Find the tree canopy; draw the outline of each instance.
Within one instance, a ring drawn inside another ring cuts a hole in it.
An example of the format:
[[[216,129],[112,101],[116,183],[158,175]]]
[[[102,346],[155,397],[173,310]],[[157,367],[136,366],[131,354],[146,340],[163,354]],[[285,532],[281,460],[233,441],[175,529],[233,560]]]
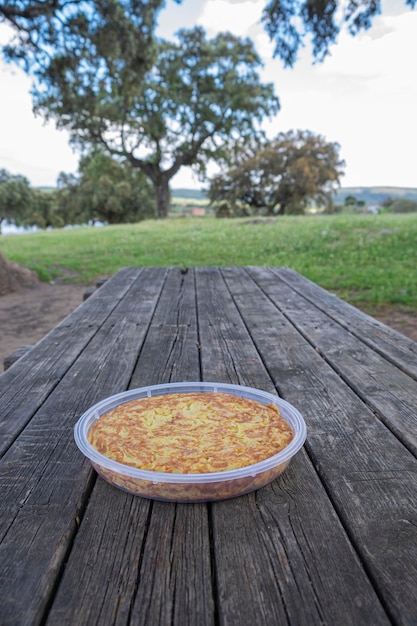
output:
[[[242,141],[260,132],[260,125],[265,116],[272,116],[280,109],[272,84],[262,84],[258,72],[261,62],[250,39],[243,40],[228,33],[221,33],[209,41],[202,27],[178,32],[176,41],[157,40],[155,64],[138,80],[128,47],[108,55],[94,46],[79,48],[75,55],[67,55],[65,50],[57,50],[48,67],[38,73],[39,88],[34,91],[35,110],[70,131],[73,141],[82,148],[100,145],[109,153],[125,159],[148,176],[155,187],[158,217],[166,217],[169,207],[169,180],[184,166],[192,166],[202,174],[211,158],[220,163],[228,156],[230,146],[238,139]],[[115,20],[111,32],[115,37],[119,31]]]
[[[64,38],[69,42],[83,39],[87,24],[100,25],[101,35],[106,32],[107,24],[114,15],[130,16],[137,26],[141,25],[142,32],[134,41],[129,37],[130,28],[121,32],[120,42],[126,37],[136,47],[138,68],[146,66],[152,55],[152,40],[157,14],[165,5],[164,0],[10,0],[0,1],[0,21],[7,21],[15,29],[17,40],[6,50],[16,58],[26,58],[30,63],[47,62],[47,52]],[[311,38],[314,58],[321,61],[328,53],[329,47],[337,40],[340,30],[345,28],[353,35],[371,26],[373,18],[381,12],[381,0],[268,0],[265,5],[262,20],[265,30],[275,45],[274,56],[278,57],[287,65],[291,66],[295,63],[299,49],[303,46],[306,39]],[[403,0],[406,6],[415,8],[417,0]],[[37,56],[32,55],[35,47]],[[174,0],[179,4],[183,0]]]
[[[262,19],[266,32],[274,43],[274,57],[279,57],[287,66],[293,66],[297,58],[298,53],[307,38],[311,38],[313,49],[313,57],[320,62],[328,54],[330,45],[335,43],[342,28],[346,28],[350,34],[354,36],[363,30],[369,29],[375,16],[381,13],[381,0],[270,0],[264,9]],[[405,4],[411,8],[415,7],[417,0],[404,0]]]
[[[12,26],[15,37],[2,49],[6,58],[20,63],[27,72],[36,76],[39,69],[45,70],[49,65],[51,57],[56,58],[56,53],[63,54],[67,59],[73,55],[77,56],[87,48],[94,47],[100,53],[116,57],[120,55],[120,50],[129,49],[129,59],[134,66],[138,79],[153,60],[154,51],[153,42],[157,16],[166,1],[162,0],[84,0],[36,0],[32,2],[24,0],[9,0],[5,2],[0,1],[0,22],[5,21]],[[112,23],[117,21],[118,27],[117,36]]]
[[[30,186],[29,182],[24,176],[11,174],[6,169],[0,169],[0,234],[1,232],[1,224],[4,219],[16,225],[24,223],[25,217],[30,211],[33,205],[34,199],[33,191]]]
[[[250,154],[246,151],[233,167],[212,179],[209,191],[209,199],[216,207],[217,215],[234,216],[249,214],[275,215],[303,213],[309,199],[326,206],[330,211],[333,204],[332,197],[338,185],[344,163],[339,157],[339,144],[326,142],[323,138],[308,131],[290,131],[285,133],[281,133],[273,140],[264,142]]]
[[[133,223],[155,216],[155,203],[152,188],[145,175],[141,171],[134,168],[127,162],[121,163],[97,149],[80,160],[78,175],[67,175],[62,172],[58,180],[57,210],[66,224],[84,223],[97,220],[111,224],[126,223]]]

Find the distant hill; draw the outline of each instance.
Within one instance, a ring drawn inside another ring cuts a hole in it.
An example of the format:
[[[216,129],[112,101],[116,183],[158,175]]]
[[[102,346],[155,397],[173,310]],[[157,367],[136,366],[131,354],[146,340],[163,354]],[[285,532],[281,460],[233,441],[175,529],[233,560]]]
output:
[[[345,198],[352,195],[357,201],[363,201],[367,205],[376,205],[381,203],[388,198],[399,199],[405,198],[417,201],[417,188],[388,187],[384,187],[343,187],[336,192],[335,202],[339,204],[344,204]]]
[[[51,192],[55,191],[56,187],[50,186],[38,186],[34,188],[44,192]]]
[[[405,198],[417,201],[417,188],[388,187],[343,187],[338,190],[334,198],[336,204],[344,204],[346,196],[352,196],[358,201],[362,201],[367,205],[377,205],[382,203],[385,199],[390,198],[396,199]],[[203,190],[187,188],[177,188],[171,190],[171,195],[174,202],[176,198],[195,200],[207,200],[207,193]],[[39,187],[44,191],[52,191],[55,187]]]
[[[202,190],[184,188],[180,188],[176,189],[171,189],[171,198],[185,198],[199,200],[203,200],[207,198],[207,194]]]
[[[343,187],[336,192],[335,199],[335,203],[340,204],[344,204],[346,197],[353,196],[358,201],[362,201],[367,205],[378,205],[388,198],[398,199],[405,198],[417,201],[417,188],[388,187]],[[172,189],[172,198],[192,199],[197,200],[203,200],[207,198],[207,194],[202,190],[182,188]]]

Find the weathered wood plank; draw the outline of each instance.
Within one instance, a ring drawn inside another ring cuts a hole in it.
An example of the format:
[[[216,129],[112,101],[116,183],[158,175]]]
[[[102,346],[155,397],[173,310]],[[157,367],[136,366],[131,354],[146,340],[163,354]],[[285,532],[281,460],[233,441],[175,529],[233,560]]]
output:
[[[282,477],[253,494],[232,500],[212,504],[213,534],[220,624],[328,624],[389,623],[388,619],[361,564],[306,454],[302,450]],[[255,349],[246,326],[246,308],[257,313],[261,321],[264,314],[262,297],[253,297],[247,286],[250,279],[241,267],[230,274],[225,270],[196,268],[202,367],[204,379],[244,384],[270,391],[276,389],[263,364],[264,355]],[[306,344],[305,340],[292,328],[294,346]],[[267,325],[262,324],[265,334],[273,321],[266,315]],[[278,314],[272,323],[279,329]],[[274,358],[281,360],[275,349]],[[221,276],[227,277],[227,286]]]
[[[60,583],[55,601],[52,605],[45,623],[58,625],[77,624],[87,625],[128,624],[130,620],[132,599],[136,596],[137,574],[141,562],[143,546],[146,539],[151,502],[145,499],[129,497],[121,491],[115,490],[109,498],[108,486],[102,481],[98,480],[91,495],[88,506],[64,571],[64,575]]]
[[[415,495],[417,470],[417,461],[374,414],[341,379],[320,354],[303,339],[301,335],[271,301],[276,298],[282,307],[286,303],[288,294],[266,268],[250,269],[250,274],[260,286],[258,293],[254,287],[248,285],[249,275],[243,280],[240,272],[230,269],[222,272],[267,368],[277,387],[285,398],[299,408],[307,420],[309,431],[306,447],[321,477],[342,521],[394,623],[408,625],[415,620],[417,601],[417,536]],[[299,302],[300,311],[312,308]],[[248,289],[253,299],[247,297]]]
[[[62,378],[117,304],[118,300],[126,293],[138,275],[138,270],[130,270],[126,268],[118,276],[117,280],[111,279],[106,283],[105,289],[101,289],[65,319],[32,348],[30,352],[0,376],[0,394],[2,405],[0,420],[0,457],[8,448]]]
[[[199,331],[201,347],[202,374],[204,381],[218,382],[247,385],[255,387],[259,381],[260,372],[264,371],[262,360],[253,347],[253,342],[243,326],[240,314],[230,295],[219,270],[215,268],[196,268]],[[275,392],[274,386],[271,381],[264,377],[263,384],[267,386],[266,391]]]
[[[207,504],[175,504],[154,502],[148,533],[139,575],[137,593],[133,604],[131,617],[132,623],[145,626],[149,624],[187,626],[215,624],[213,591],[211,578],[209,532],[207,512]]]
[[[413,453],[417,456],[417,382],[381,354],[371,349],[369,345],[348,331],[320,308],[310,306],[305,316],[305,299],[298,291],[294,291],[288,284],[272,277],[272,279],[263,278],[260,284],[270,298],[326,359],[357,393],[360,397],[376,411],[379,417]],[[255,269],[250,273],[254,276],[260,276],[261,272]],[[350,307],[344,320],[349,319]]]
[[[84,410],[104,397],[125,389],[130,379],[136,359],[154,311],[166,272],[146,268],[126,293],[123,302],[117,305],[65,375],[0,462],[0,486],[4,513],[0,519],[0,560],[4,564],[1,574],[2,624],[39,624],[44,618],[79,522],[82,517],[91,488],[92,470],[75,446],[72,429],[74,424]]]
[[[319,308],[326,312],[326,314],[370,346],[390,360],[410,375],[417,379],[417,343],[400,333],[390,328],[386,325],[333,295],[316,284],[289,268],[273,268],[277,275],[305,298]]]
[[[195,294],[194,273],[192,268],[185,273],[178,268],[171,268],[157,307],[149,335],[146,339],[130,384],[131,388],[167,382],[199,381],[200,377]]]
[[[213,597],[207,509],[206,504],[180,505],[154,502],[136,595],[132,609],[132,621],[138,624],[175,624],[179,625],[214,624]],[[166,382],[195,381],[200,379],[199,348],[198,343],[194,269],[184,274],[178,270],[171,270],[166,287],[163,292],[131,382],[132,386]]]
[[[86,513],[68,559],[58,592],[50,611],[47,623],[61,625],[78,623],[103,625],[110,624],[179,624],[177,626],[212,625],[214,617],[207,506],[203,504],[190,506],[146,501],[127,494],[122,494],[99,479],[91,495]],[[197,326],[193,270],[184,275],[177,267],[168,270],[167,279],[164,285],[130,382],[130,387],[186,380],[199,380],[199,355],[197,341]],[[79,571],[80,563],[85,572],[91,542],[95,542],[96,533],[100,538],[100,552],[96,567],[89,567],[80,581]],[[133,527],[129,515],[125,521],[113,506],[109,511],[106,502],[115,500],[123,510],[138,509],[137,501],[142,502],[138,516],[138,528]],[[132,556],[129,546],[137,546]],[[107,572],[113,572],[110,585]],[[117,563],[113,570],[112,563],[115,558]]]

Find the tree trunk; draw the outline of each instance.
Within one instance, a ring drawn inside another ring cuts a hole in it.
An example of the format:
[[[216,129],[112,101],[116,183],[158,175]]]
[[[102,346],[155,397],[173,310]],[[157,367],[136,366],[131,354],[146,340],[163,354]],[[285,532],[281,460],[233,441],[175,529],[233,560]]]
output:
[[[164,218],[168,217],[170,207],[170,203],[171,197],[169,186],[169,179],[163,175],[153,182],[155,187],[157,210],[157,218]]]
[[[170,207],[171,195],[169,185],[169,181],[179,169],[179,165],[173,166],[167,171],[162,171],[160,168],[159,163],[149,163],[140,159],[136,159],[133,155],[126,154],[132,166],[141,169],[151,181],[154,187],[156,199],[156,212],[158,218],[164,218],[168,217]]]

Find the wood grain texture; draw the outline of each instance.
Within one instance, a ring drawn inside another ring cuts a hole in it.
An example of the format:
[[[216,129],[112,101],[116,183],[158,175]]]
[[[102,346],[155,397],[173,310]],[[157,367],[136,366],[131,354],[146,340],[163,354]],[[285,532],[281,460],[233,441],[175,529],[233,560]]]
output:
[[[184,271],[177,268],[125,268],[108,282],[0,378],[1,435],[0,484],[0,590],[2,626],[72,625],[247,626],[274,624],[297,626],[356,626],[360,624],[409,626],[415,622],[417,601],[416,420],[416,380],[413,358],[417,347],[287,268],[238,268],[195,267]],[[262,489],[242,497],[210,503],[184,504],[146,500],[113,488],[96,475],[74,444],[73,426],[83,412],[95,402],[129,388],[162,383],[198,380],[241,384],[279,394],[298,408],[307,421],[308,440],[283,475]]]
[[[400,333],[342,300],[289,268],[274,268],[274,272],[279,276],[281,280],[286,282],[295,290],[302,295],[303,299],[314,304],[325,312],[327,316],[333,319],[376,351],[380,353],[402,370],[417,379],[417,343]]]
[[[230,270],[228,284],[239,304],[239,309],[272,377],[283,396],[300,409],[307,420],[309,431],[307,448],[344,525],[361,557],[392,617],[402,624],[412,623],[417,601],[415,582],[417,574],[417,546],[415,493],[417,473],[416,459],[344,381],[315,347],[315,343],[301,340],[305,334],[321,333],[322,324],[313,322],[314,310],[304,317],[308,330],[301,335],[290,319],[289,308],[292,302],[286,286],[274,280],[267,269],[250,269],[250,275],[255,277],[260,290],[256,297],[257,306],[253,307],[239,293],[242,289],[242,280],[238,271]],[[341,334],[333,336],[333,346],[342,347],[345,329],[341,328]],[[278,329],[273,320],[278,314],[283,325]],[[341,360],[347,356],[341,348]]]
[[[356,392],[363,400],[375,410],[379,417],[413,453],[417,455],[417,385],[415,379],[397,367],[380,353],[370,348],[369,332],[367,342],[354,335],[329,316],[322,308],[310,307],[308,316],[305,315],[305,300],[299,292],[294,291],[285,283],[272,279],[261,283],[269,298],[274,302],[297,329],[332,366],[338,373]],[[252,275],[259,276],[260,270],[254,269]]]
[[[118,301],[89,343],[2,459],[0,465],[0,474],[3,510],[7,510],[9,514],[0,518],[0,532],[3,539],[0,545],[0,560],[4,565],[1,582],[2,616],[4,624],[26,623],[36,624],[41,622],[50,602],[49,597],[56,585],[90,492],[93,473],[88,462],[81,455],[74,444],[72,428],[84,410],[102,398],[125,389],[128,384],[139,350],[159,294],[163,277],[159,273],[143,271],[148,275],[148,282],[138,280],[127,292],[123,308]],[[138,334],[138,343],[132,345],[131,334],[134,328]],[[137,294],[145,291],[149,297],[138,301]]]
[[[48,624],[72,624],[76,623],[104,625],[109,624],[175,624],[179,626],[213,624],[214,607],[207,505],[184,505],[152,502],[119,492],[99,479],[90,498],[85,516],[86,523],[82,523],[66,566],[59,590],[48,616]],[[129,383],[130,388],[152,384],[199,379],[199,352],[193,271],[183,274],[179,269],[173,268],[168,271],[137,359],[136,366]],[[88,581],[80,582],[78,573],[79,565],[90,543],[95,543],[97,531],[103,547],[95,567],[88,567]],[[106,502],[116,497],[122,510],[137,510],[134,518],[120,516],[117,509],[107,510]],[[140,345],[133,328],[129,338],[132,346]],[[103,575],[107,570],[113,573],[105,576],[105,592],[101,591]],[[78,602],[67,602],[75,596]],[[113,570],[113,562],[116,557],[118,562]],[[142,288],[146,290],[147,286],[142,280]],[[142,503],[139,511],[137,501]],[[121,554],[120,545],[124,546]]]
[[[220,619],[226,623],[258,624],[275,623],[317,624],[322,623],[352,624],[365,623],[372,616],[373,623],[387,623],[387,618],[325,493],[312,466],[301,452],[285,474],[270,486],[248,496],[212,505],[213,529],[218,594],[221,599]],[[244,313],[247,306],[263,317],[263,303],[248,285],[248,276],[238,268],[234,274],[240,278],[231,285],[229,273],[222,269],[222,279],[211,270],[198,268],[197,290],[200,313],[199,320],[203,375],[211,378],[215,371],[228,373],[228,381],[251,386],[273,392],[275,388],[265,364],[265,358],[253,343]],[[346,579],[345,567],[356,574]],[[310,571],[315,571],[318,576],[311,578]],[[331,546],[324,557],[325,546]]]
[[[5,452],[14,439],[30,420],[54,388],[65,375],[68,370],[130,287],[132,283],[137,277],[137,272],[126,269],[121,272],[117,280],[109,280],[105,290],[99,290],[89,299],[35,345],[26,356],[18,361],[0,377],[1,412],[0,417],[0,456]]]
[[[197,318],[195,296],[194,271],[191,269],[185,273],[178,268],[170,268],[152,322],[151,326],[138,359],[136,368],[133,374],[130,387],[140,387],[159,383],[193,381],[200,380],[199,351],[197,329]]]

